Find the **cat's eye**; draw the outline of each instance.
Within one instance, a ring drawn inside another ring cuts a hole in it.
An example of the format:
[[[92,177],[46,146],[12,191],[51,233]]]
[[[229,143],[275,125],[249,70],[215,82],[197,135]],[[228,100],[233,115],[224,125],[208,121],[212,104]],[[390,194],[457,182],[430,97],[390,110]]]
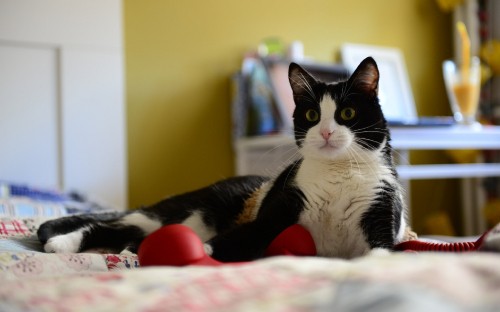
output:
[[[356,111],[352,108],[348,107],[343,109],[342,108],[341,114],[341,118],[346,121],[352,120],[356,115]]]
[[[307,109],[305,116],[308,121],[313,122],[318,120],[319,119],[319,115],[317,111],[313,109],[309,109],[308,111]]]

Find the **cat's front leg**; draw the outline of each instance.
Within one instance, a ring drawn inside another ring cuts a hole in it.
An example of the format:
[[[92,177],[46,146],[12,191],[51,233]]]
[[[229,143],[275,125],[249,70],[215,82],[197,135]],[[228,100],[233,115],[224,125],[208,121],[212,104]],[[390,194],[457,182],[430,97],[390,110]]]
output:
[[[386,256],[391,254],[392,252],[392,250],[391,249],[383,248],[378,248],[378,247],[369,250],[366,255],[371,256]]]
[[[301,191],[290,185],[297,164],[292,164],[274,181],[272,188],[268,191],[261,204],[256,219],[250,222],[238,226],[226,232],[220,234],[208,241],[205,249],[217,260],[225,262],[244,261],[254,260],[263,256],[267,248],[276,237],[284,230],[298,221],[299,215],[303,208],[303,195]]]
[[[255,221],[250,223],[244,224],[232,230],[214,237],[204,245],[205,251],[215,259],[224,262],[228,262],[251,261],[263,257],[265,250],[277,235],[292,224],[267,224],[264,222]]]

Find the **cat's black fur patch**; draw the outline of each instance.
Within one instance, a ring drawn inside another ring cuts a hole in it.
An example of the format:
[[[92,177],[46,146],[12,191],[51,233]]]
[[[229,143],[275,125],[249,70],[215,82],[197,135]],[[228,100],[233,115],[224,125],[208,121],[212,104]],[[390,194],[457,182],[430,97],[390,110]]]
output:
[[[302,210],[304,198],[302,192],[293,185],[293,179],[299,166],[301,161],[299,160],[290,165],[277,177],[262,203],[255,222],[250,222],[234,228],[218,235],[208,242],[214,249],[213,257],[222,261],[237,261],[248,260],[262,257],[266,248],[276,236],[289,226],[297,223],[299,215]]]
[[[234,221],[241,212],[245,202],[262,183],[269,180],[269,178],[260,176],[239,176],[219,181],[207,187],[197,190],[167,198],[151,206],[140,210],[146,215],[160,219],[162,224],[167,224],[180,223],[184,220],[194,211],[200,211],[207,225],[215,228],[217,232],[225,231],[234,226]]]
[[[403,204],[399,195],[395,189],[387,181],[383,181],[383,186],[379,189],[375,203],[372,206],[363,216],[361,220],[361,226],[364,232],[368,242],[371,248],[381,248],[392,249],[396,242],[396,237],[398,233],[394,231],[399,229],[401,225],[401,215],[403,208]]]

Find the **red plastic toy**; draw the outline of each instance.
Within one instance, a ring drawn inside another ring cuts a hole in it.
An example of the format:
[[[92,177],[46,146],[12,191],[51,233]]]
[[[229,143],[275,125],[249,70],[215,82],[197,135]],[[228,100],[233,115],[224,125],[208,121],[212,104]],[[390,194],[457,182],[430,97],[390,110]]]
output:
[[[245,262],[227,263],[223,263],[216,260],[206,254],[202,242],[195,232],[188,227],[180,224],[174,224],[163,227],[146,237],[140,246],[138,252],[139,261],[142,266],[156,266],[163,265],[176,266],[197,265],[218,266],[228,264],[240,264]],[[302,256],[316,256],[316,248],[312,237],[308,231],[302,226],[295,224],[286,229],[279,235],[275,238],[266,251],[265,256],[289,255]],[[476,250],[480,247],[485,236],[489,232],[486,232],[475,242],[441,243],[432,243],[416,240],[404,242],[395,246],[395,251],[444,251],[455,252],[472,251]]]
[[[202,265],[217,266],[225,264],[214,259],[206,254],[202,242],[195,232],[188,227],[180,224],[173,224],[161,228],[146,237],[140,246],[138,252],[139,261],[142,266],[150,266],[167,265],[171,266]],[[314,242],[309,232],[301,226],[297,224],[286,229],[279,235],[275,238],[266,251],[265,256],[287,255],[308,256],[312,256],[316,255],[316,250]]]

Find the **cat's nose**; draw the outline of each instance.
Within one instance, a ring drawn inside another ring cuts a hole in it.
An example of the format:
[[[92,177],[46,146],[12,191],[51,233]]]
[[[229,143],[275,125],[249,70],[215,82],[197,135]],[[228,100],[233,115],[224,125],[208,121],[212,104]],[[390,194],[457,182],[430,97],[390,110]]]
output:
[[[323,130],[321,130],[321,134],[324,139],[327,140],[329,139],[333,132],[334,131],[331,131],[327,129]]]

